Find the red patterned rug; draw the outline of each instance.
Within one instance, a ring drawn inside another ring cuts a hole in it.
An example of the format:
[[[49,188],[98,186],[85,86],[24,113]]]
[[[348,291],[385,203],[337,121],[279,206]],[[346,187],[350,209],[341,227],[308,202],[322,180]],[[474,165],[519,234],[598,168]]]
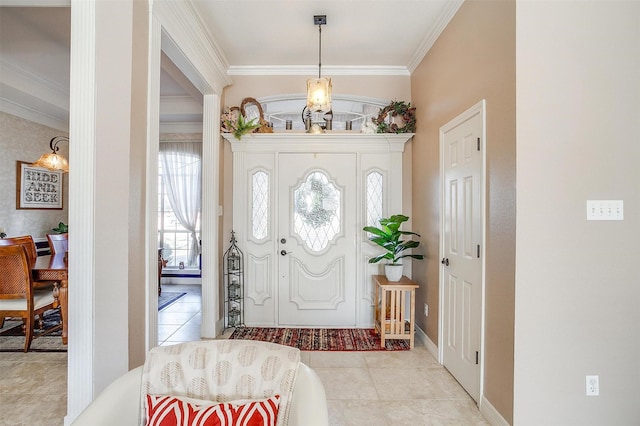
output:
[[[337,329],[315,328],[289,328],[237,327],[229,338],[233,339],[254,340],[265,341],[295,347],[304,351],[379,351],[384,350],[393,351],[410,349],[409,340],[387,340],[382,348],[379,335],[372,329]]]

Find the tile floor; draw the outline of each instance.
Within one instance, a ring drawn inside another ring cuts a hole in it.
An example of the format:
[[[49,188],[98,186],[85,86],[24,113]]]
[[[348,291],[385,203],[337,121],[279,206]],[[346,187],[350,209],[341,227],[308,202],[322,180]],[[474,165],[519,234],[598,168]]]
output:
[[[429,353],[424,346],[417,343],[413,351],[379,352],[302,352],[302,361],[314,369],[323,381],[328,402],[331,426],[444,425],[488,425],[471,398],[452,377]],[[37,426],[62,425],[66,409],[66,396],[60,389],[66,390],[66,354],[52,353],[3,354],[0,358],[0,426],[21,425]],[[158,316],[158,344],[166,345],[199,339],[199,330],[201,318],[200,286],[163,285],[163,291],[187,291],[188,294],[160,312]],[[33,400],[45,396],[49,399],[49,408],[46,412],[34,408]],[[35,370],[46,371],[33,367],[41,364],[46,365],[49,373],[46,379],[26,373]],[[228,330],[222,338],[226,338],[231,334]]]
[[[170,345],[182,342],[200,340],[201,310],[201,285],[186,285],[162,284],[162,292],[186,292],[187,294],[168,306],[158,313],[158,345]]]

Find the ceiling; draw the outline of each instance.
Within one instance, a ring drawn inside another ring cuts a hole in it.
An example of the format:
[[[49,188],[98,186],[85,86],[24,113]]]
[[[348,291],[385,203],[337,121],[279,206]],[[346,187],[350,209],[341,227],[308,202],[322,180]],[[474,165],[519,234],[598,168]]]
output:
[[[464,0],[331,0],[322,2],[307,0],[191,0],[192,4],[226,58],[230,75],[299,74],[314,74],[318,66],[318,27],[313,22],[313,15],[327,15],[327,24],[322,27],[322,75],[371,74],[410,75]],[[47,7],[52,1],[36,0],[29,3],[40,7],[11,7],[26,1],[0,0],[0,110],[64,130],[68,128],[69,88],[70,10],[66,7]],[[176,66],[165,56],[162,61],[161,86],[161,122],[165,124],[179,124],[200,123],[202,113],[202,97]]]

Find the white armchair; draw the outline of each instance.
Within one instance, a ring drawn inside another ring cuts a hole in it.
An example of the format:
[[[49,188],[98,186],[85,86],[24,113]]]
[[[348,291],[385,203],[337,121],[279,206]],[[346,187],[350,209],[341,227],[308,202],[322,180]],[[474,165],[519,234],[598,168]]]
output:
[[[304,426],[325,426],[329,425],[325,391],[319,377],[313,370],[300,361],[299,349],[265,342],[236,340],[212,340],[157,347],[151,350],[144,365],[128,372],[109,385],[75,420],[73,426],[129,426],[144,425],[146,394],[169,395],[221,402],[265,398],[280,394],[280,407],[278,411],[277,425]]]

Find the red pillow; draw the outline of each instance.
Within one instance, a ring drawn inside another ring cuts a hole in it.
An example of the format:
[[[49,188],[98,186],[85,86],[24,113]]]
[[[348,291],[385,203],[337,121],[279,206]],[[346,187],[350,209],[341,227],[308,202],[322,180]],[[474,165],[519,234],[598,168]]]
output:
[[[247,426],[275,426],[277,418],[280,395],[276,395],[267,399],[252,401],[243,404],[223,403],[211,405],[206,401],[202,401],[203,404],[192,403],[180,398],[172,396],[165,396],[147,395],[147,403],[146,410],[147,426],[226,426],[238,425]]]

